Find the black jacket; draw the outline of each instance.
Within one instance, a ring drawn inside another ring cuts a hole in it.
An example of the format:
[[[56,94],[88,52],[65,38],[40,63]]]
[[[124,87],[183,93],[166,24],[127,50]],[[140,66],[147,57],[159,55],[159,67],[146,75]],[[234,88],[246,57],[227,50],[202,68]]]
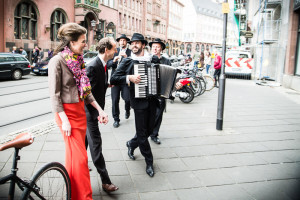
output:
[[[159,60],[160,64],[163,64],[171,66],[171,64],[170,60],[162,56],[161,57]]]
[[[126,81],[126,76],[129,75],[133,75],[133,67],[135,63],[139,63],[139,62],[130,58],[124,58],[126,59],[122,59],[122,60],[118,67],[111,77],[110,82],[110,84],[114,85],[127,84]],[[149,100],[146,98],[135,98],[134,89],[134,85],[131,81],[130,83],[130,103],[132,108],[135,109],[146,109],[149,105]],[[157,59],[153,59],[152,62],[153,63],[158,63],[157,61],[158,58],[156,57]]]
[[[112,76],[118,66],[118,62],[115,62],[114,64],[113,60],[115,57],[119,55],[120,49],[121,48],[117,48],[117,53],[114,54],[114,58],[108,61],[107,63],[107,67],[108,69],[112,69],[111,76]],[[131,55],[131,50],[127,48],[126,51],[127,58],[128,57],[132,56]],[[124,59],[123,57],[122,59]]]
[[[105,96],[108,85],[108,74],[105,70],[103,65],[99,57],[97,55],[97,58],[92,60],[87,66],[86,69],[87,75],[90,81],[92,89],[92,93],[95,99],[102,109],[104,109],[105,103]],[[98,111],[90,104],[89,104],[87,105],[86,106],[86,110],[92,115],[94,119],[98,117],[99,115]]]

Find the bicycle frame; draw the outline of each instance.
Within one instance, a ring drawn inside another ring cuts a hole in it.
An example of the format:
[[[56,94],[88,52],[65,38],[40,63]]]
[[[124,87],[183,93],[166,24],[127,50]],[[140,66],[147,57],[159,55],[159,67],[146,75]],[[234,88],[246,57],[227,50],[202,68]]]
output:
[[[18,188],[19,187],[23,192],[25,187],[26,188],[30,189],[30,191],[34,192],[38,197],[44,200],[45,200],[45,198],[39,194],[33,186],[31,186],[32,184],[31,182],[27,182],[17,176],[17,170],[18,172],[17,163],[19,159],[20,161],[19,150],[20,150],[19,148],[15,148],[14,158],[13,161],[13,165],[11,171],[12,173],[2,178],[0,178],[0,185],[4,184],[8,181],[11,181],[10,184],[8,198],[9,200],[13,200],[14,199],[15,191],[15,185],[17,184]],[[31,199],[33,199],[34,198],[28,197]]]

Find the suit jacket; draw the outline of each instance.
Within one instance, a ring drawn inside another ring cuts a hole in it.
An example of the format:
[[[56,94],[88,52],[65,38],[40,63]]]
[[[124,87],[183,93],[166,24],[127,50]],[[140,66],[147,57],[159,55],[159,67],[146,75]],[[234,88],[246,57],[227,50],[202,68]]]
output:
[[[90,62],[86,67],[87,75],[90,81],[92,89],[92,93],[95,99],[102,109],[104,109],[105,103],[105,96],[108,85],[108,74],[105,70],[103,65],[99,57],[98,56]],[[94,119],[98,117],[99,115],[98,111],[91,105],[86,105],[86,110],[91,114]]]
[[[133,67],[135,63],[139,63],[139,61],[133,60],[130,58],[126,58],[124,59],[123,59],[116,70],[111,77],[110,82],[113,85],[127,84],[126,81],[126,76],[129,75],[133,75]],[[132,108],[135,109],[144,109],[148,108],[150,99],[144,98],[135,98],[134,87],[134,85],[131,81],[130,83],[130,103]],[[155,63],[159,63],[158,60],[157,56],[156,59]]]
[[[120,47],[118,48],[117,49],[117,53],[114,54],[114,58],[108,61],[107,64],[108,69],[112,69],[111,73],[111,77],[115,71],[116,70],[118,66],[118,62],[115,62],[114,64],[113,59],[117,56],[118,56],[120,51]],[[127,57],[130,57],[131,55],[131,50],[127,48],[125,54],[126,52]],[[122,61],[124,58],[123,56]],[[121,63],[120,61],[119,63]]]

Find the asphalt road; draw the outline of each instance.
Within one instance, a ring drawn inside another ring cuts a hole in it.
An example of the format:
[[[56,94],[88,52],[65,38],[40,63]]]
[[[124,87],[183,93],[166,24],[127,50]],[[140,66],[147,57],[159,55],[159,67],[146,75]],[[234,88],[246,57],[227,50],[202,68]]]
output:
[[[1,112],[0,119],[0,136],[3,136],[15,131],[29,127],[51,119],[54,117],[51,111],[48,86],[48,76],[35,76],[37,75],[32,75],[25,76],[20,80],[16,81],[10,80],[0,80],[0,114]]]

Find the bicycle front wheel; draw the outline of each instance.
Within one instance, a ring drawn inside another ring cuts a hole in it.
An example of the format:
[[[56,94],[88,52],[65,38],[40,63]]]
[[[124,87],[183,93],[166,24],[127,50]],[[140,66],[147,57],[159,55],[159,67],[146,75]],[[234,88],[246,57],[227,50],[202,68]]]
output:
[[[35,190],[35,192],[27,188],[24,190],[22,199],[44,199],[42,198],[49,200],[53,199],[54,200],[70,200],[71,198],[71,186],[69,176],[65,168],[62,164],[56,162],[52,162],[44,166],[34,175],[30,184]],[[44,198],[37,197],[39,196],[34,193],[36,192]]]
[[[203,75],[203,77],[206,83],[206,91],[209,91],[213,89],[215,84],[215,80],[209,75]]]

